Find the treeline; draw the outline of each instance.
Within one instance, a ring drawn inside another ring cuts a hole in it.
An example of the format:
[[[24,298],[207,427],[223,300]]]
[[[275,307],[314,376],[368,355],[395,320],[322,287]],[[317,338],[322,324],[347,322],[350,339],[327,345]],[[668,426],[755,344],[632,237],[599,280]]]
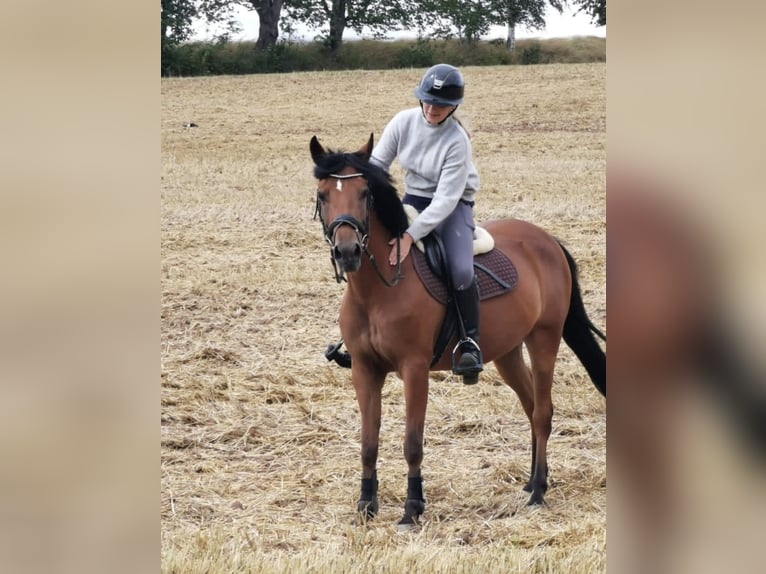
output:
[[[162,76],[231,75],[265,73],[279,73],[301,71],[427,67],[439,62],[448,62],[457,66],[484,65],[523,65],[559,63],[606,62],[606,39],[598,37],[574,37],[570,38],[517,40],[514,51],[508,51],[504,39],[468,43],[458,40],[434,40],[430,39],[389,41],[375,40],[346,41],[334,51],[321,42],[302,43],[280,42],[266,49],[258,49],[255,42],[191,42],[166,47],[162,54]]]

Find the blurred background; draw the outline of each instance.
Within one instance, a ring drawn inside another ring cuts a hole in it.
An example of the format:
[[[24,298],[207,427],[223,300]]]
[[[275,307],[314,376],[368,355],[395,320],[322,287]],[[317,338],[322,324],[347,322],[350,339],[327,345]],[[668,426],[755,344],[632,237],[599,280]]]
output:
[[[760,45],[754,23],[761,17],[739,1],[718,12],[712,3],[609,3],[611,31],[608,46],[607,306],[609,346],[608,470],[608,570],[616,572],[677,572],[764,571],[764,557],[758,541],[764,525],[764,450],[766,446],[764,370],[764,228],[761,221],[764,205],[762,176],[763,86],[758,76]]]

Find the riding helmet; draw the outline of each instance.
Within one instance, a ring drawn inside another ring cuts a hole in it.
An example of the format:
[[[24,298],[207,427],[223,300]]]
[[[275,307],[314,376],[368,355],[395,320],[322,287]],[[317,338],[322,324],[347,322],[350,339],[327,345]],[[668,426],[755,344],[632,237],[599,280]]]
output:
[[[419,84],[414,91],[415,96],[422,102],[431,105],[456,106],[463,102],[464,88],[463,76],[457,68],[448,64],[437,64],[428,69],[423,76]]]

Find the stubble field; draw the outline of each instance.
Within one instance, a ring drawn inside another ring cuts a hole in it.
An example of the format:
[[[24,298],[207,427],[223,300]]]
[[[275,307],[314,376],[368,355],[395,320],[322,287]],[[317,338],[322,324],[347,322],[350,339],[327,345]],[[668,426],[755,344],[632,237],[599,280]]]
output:
[[[516,397],[489,365],[475,387],[466,387],[450,373],[433,373],[427,418],[423,475],[427,505],[421,529],[403,535],[394,531],[405,501],[407,468],[402,456],[403,404],[401,380],[390,374],[385,387],[378,472],[381,510],[375,521],[363,526],[353,524],[360,479],[358,412],[349,372],[326,362],[321,353],[338,336],[337,315],[344,287],[335,283],[319,222],[312,221],[315,185],[307,143],[313,135],[332,148],[357,150],[373,132],[377,138],[393,113],[415,104],[412,92],[424,70],[357,71],[162,80],[161,283],[161,540],[163,572],[603,572],[606,560],[606,405],[569,349],[562,345],[555,375],[553,432],[549,444],[550,485],[546,507],[529,509],[522,488],[530,466],[529,424]],[[563,241],[579,263],[584,302],[594,324],[605,329],[606,310],[605,131],[605,64],[464,68],[467,98],[459,113],[472,134],[474,159],[483,182],[475,211],[477,220],[512,216],[535,222]]]

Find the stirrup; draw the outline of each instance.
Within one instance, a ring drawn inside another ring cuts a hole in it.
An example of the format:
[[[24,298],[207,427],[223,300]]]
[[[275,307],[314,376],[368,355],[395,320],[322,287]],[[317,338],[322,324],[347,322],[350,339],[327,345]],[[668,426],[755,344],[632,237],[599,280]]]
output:
[[[336,362],[340,367],[347,368],[351,368],[351,357],[349,353],[345,351],[340,351],[341,345],[342,347],[345,342],[341,339],[336,345],[329,344],[326,349],[324,355],[327,360],[331,362]]]
[[[463,379],[464,384],[475,384],[478,380],[478,374],[483,370],[482,357],[481,351],[476,341],[469,337],[466,337],[458,342],[453,349],[452,354],[452,370],[454,374],[463,375]],[[473,360],[473,364],[467,365],[461,365],[462,357],[471,357]],[[455,360],[459,349],[461,352],[460,360]]]

